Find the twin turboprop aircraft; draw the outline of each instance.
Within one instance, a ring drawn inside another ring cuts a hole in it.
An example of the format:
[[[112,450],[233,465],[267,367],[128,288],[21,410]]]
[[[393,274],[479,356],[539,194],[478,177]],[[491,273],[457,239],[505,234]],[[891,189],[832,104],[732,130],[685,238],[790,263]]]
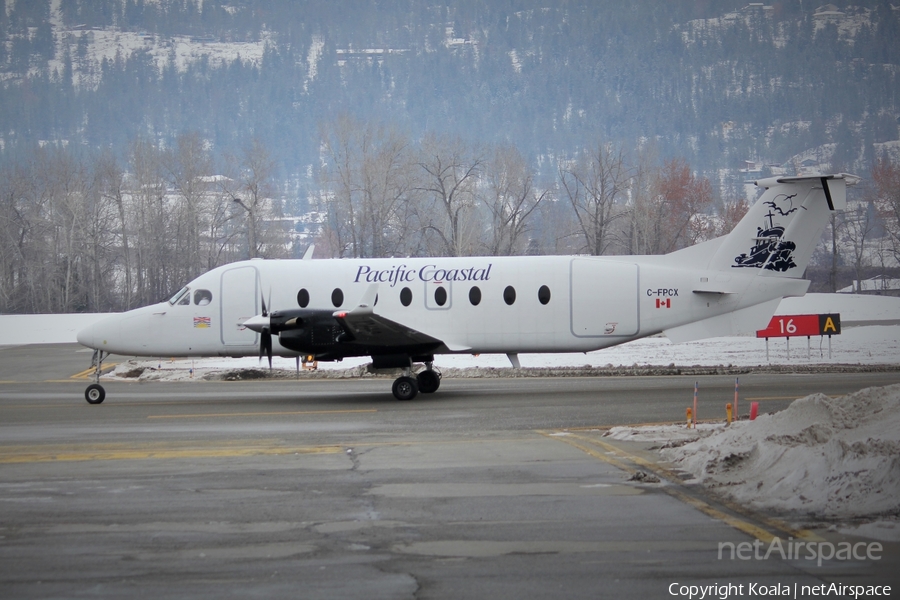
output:
[[[804,295],[810,282],[801,278],[832,212],[846,207],[846,185],[859,181],[854,175],[839,174],[807,177],[775,177],[755,182],[765,191],[730,234],[669,254],[658,256],[567,256],[280,260],[253,260],[224,265],[196,278],[167,301],[111,316],[79,332],[78,342],[95,350],[97,381],[85,390],[87,402],[97,404],[106,397],[98,378],[103,357],[110,353],[141,356],[255,356],[313,357],[319,361],[337,361],[346,357],[371,356],[374,369],[402,369],[402,375],[393,382],[393,396],[402,401],[439,389],[440,375],[433,367],[434,355],[452,353],[506,353],[515,367],[520,353],[588,352],[664,332],[674,343],[751,331],[764,327],[783,297]],[[415,363],[425,363],[416,375]]]

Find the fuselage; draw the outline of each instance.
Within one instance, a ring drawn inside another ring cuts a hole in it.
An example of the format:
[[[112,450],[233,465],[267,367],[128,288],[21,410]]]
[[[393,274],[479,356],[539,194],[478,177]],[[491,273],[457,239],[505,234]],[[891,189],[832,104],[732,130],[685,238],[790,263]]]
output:
[[[778,278],[761,278],[750,272],[704,270],[679,265],[671,255],[664,257],[591,257],[571,256],[288,260],[253,260],[224,265],[198,277],[168,301],[115,315],[79,333],[79,343],[116,354],[155,356],[247,356],[259,353],[259,334],[242,323],[267,310],[305,309],[337,312],[353,310],[372,286],[377,286],[376,314],[442,342],[433,353],[474,353],[584,352],[611,346],[765,302],[790,293]],[[284,348],[275,337],[273,344],[274,355],[291,356],[308,353],[308,349]],[[369,352],[356,352],[348,343],[344,356]]]

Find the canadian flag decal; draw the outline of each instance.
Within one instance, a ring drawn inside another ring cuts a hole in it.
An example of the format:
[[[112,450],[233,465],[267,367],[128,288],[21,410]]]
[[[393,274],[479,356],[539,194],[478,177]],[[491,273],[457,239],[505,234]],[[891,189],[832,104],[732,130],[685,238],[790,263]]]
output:
[[[671,300],[670,298],[662,299],[657,298],[656,301],[656,308],[671,308]]]

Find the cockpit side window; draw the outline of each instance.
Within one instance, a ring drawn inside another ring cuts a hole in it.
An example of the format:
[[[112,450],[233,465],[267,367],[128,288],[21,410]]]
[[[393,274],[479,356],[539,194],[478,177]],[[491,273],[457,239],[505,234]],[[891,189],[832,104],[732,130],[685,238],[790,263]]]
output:
[[[199,289],[194,292],[194,304],[198,306],[205,306],[211,303],[212,299],[212,293],[208,290],[203,289]]]
[[[188,295],[189,287],[185,286],[169,299],[169,304],[175,306],[173,305],[184,303],[189,303],[190,296]],[[185,299],[184,297],[187,297],[188,302],[179,302]]]

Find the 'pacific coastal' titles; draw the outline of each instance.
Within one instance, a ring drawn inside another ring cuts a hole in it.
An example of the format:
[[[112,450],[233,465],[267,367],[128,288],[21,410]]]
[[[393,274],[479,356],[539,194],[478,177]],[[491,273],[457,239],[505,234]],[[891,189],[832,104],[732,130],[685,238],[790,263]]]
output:
[[[375,269],[366,265],[359,266],[354,282],[379,283],[389,283],[391,288],[402,282],[407,283],[417,279],[424,282],[467,281],[489,281],[492,264],[491,262],[485,267],[454,268],[450,269],[439,268],[435,265],[425,265],[417,269],[410,269],[405,265],[401,265],[387,269]]]

